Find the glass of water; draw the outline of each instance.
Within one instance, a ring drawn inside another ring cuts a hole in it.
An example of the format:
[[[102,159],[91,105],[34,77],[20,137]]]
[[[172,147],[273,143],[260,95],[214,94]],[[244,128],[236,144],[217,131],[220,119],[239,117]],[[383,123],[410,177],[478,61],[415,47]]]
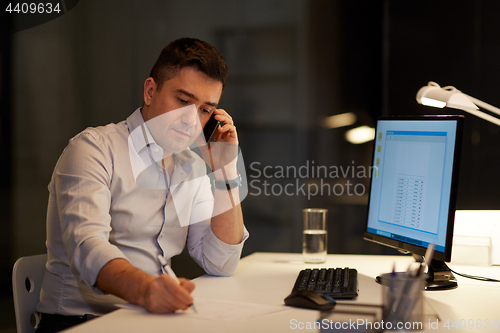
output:
[[[307,209],[303,209],[303,255],[305,263],[323,263],[326,261],[327,251],[327,239],[326,218],[328,210],[326,209],[309,208]]]

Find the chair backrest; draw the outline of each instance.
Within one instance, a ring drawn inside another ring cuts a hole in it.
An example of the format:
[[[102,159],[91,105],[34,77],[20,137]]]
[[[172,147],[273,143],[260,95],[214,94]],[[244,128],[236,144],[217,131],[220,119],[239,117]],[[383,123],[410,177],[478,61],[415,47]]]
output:
[[[37,255],[19,258],[14,265],[12,279],[17,331],[19,333],[26,333],[35,332],[37,326],[39,322],[39,316],[36,309],[39,301],[41,287],[45,270],[45,266],[47,259],[47,254]]]

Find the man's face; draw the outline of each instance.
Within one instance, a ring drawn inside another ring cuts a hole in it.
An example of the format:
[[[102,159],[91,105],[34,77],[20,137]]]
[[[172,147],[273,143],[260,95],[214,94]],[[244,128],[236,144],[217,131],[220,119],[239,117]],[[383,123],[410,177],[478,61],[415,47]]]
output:
[[[142,115],[156,142],[164,149],[165,153],[177,153],[188,148],[199,135],[213,112],[216,108],[222,92],[222,83],[210,78],[198,70],[188,67],[180,70],[176,77],[165,82],[159,91],[153,79],[149,78],[145,81],[144,94],[145,104],[142,111]]]

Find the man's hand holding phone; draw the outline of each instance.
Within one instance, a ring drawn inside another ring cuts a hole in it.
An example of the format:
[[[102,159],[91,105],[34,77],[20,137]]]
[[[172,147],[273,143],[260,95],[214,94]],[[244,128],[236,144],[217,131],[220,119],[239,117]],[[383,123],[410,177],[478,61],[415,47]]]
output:
[[[233,179],[237,177],[236,163],[238,154],[238,135],[232,118],[224,109],[216,109],[213,113],[209,121],[205,125],[204,130],[205,142],[200,144],[203,140],[200,135],[198,142],[203,158],[216,174],[218,179],[224,178]],[[219,174],[222,168],[224,169],[225,177]],[[209,142],[213,136],[215,142]],[[222,176],[221,178],[217,176]]]
[[[232,118],[225,110],[221,109],[215,109],[210,118],[203,129],[206,143],[209,144],[213,137],[215,138],[215,142],[228,142],[238,144],[238,140],[236,128]]]

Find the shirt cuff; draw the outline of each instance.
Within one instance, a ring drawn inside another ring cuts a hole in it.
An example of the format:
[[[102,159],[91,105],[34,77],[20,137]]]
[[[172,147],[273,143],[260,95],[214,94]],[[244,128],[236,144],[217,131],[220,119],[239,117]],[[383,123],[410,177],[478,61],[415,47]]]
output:
[[[105,294],[95,286],[98,274],[105,265],[112,260],[120,258],[128,260],[121,250],[120,250],[115,246],[108,243],[102,242],[102,240],[96,238],[94,239],[90,238],[84,242],[81,247],[81,259],[80,280],[81,280],[99,294]]]
[[[205,258],[210,262],[211,266],[217,268],[217,272],[206,268],[208,274],[227,276],[232,274],[236,268],[240,257],[244,242],[248,239],[249,233],[245,227],[244,232],[241,242],[237,244],[229,244],[219,239],[213,232],[211,228],[207,231],[205,242],[206,242],[204,247],[210,249],[210,251],[205,252]]]

